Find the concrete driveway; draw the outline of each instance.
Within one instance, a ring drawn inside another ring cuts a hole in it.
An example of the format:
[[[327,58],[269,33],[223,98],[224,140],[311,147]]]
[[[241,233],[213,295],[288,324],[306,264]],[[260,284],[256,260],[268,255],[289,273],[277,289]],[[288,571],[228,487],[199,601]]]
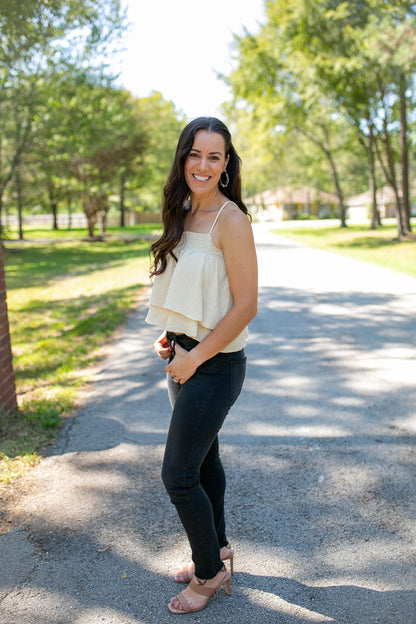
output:
[[[255,226],[260,264],[260,303],[258,316],[251,325],[248,376],[243,393],[227,419],[222,434],[223,459],[228,477],[227,516],[229,537],[236,551],[236,568],[231,599],[221,590],[202,613],[172,616],[165,605],[181,587],[171,579],[176,568],[190,557],[185,537],[158,476],[170,414],[162,363],[153,355],[152,344],[158,331],[144,324],[145,304],[138,308],[104,362],[85,407],[66,427],[47,458],[29,474],[27,493],[17,505],[12,531],[0,537],[0,624],[155,624],[185,622],[233,624],[303,624],[333,622],[340,624],[416,624],[416,280],[333,254],[314,250],[270,234],[261,226]]]

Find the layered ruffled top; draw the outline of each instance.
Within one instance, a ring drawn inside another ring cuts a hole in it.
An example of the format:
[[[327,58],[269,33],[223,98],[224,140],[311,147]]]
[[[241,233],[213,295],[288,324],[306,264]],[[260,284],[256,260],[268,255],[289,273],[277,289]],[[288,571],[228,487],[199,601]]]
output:
[[[224,204],[221,208],[209,233],[201,233],[186,231],[174,251],[177,261],[170,255],[168,259],[166,270],[160,275],[155,275],[146,322],[157,326],[164,330],[186,335],[200,341],[210,333],[231,308],[233,304],[223,253],[213,242],[211,234]],[[248,332],[246,327],[222,352],[238,351],[246,345]]]

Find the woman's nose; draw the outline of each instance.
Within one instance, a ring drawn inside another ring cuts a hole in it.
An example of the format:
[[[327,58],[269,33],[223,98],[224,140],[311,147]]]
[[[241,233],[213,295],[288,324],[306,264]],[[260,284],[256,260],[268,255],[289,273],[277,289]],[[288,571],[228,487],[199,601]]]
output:
[[[198,168],[201,172],[202,171],[206,170],[208,163],[208,159],[204,158],[200,158],[199,162],[198,163]]]

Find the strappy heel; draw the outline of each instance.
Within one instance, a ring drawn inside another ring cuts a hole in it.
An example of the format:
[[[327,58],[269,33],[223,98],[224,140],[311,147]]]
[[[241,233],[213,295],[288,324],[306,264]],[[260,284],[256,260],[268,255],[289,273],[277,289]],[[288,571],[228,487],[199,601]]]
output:
[[[190,563],[185,565],[179,570],[175,573],[174,578],[176,582],[183,583],[190,583],[194,575],[194,563]],[[230,552],[221,558],[222,562],[230,561],[230,567],[231,577],[234,573],[234,562],[233,564],[234,556],[234,551],[228,543],[225,548],[228,548]]]
[[[228,547],[230,550],[229,554],[221,558],[223,562],[227,561],[228,559],[230,562],[230,568],[231,576],[233,576],[234,572],[234,565],[233,560],[234,562],[234,549],[231,548],[231,546],[227,545],[227,549]]]
[[[175,608],[172,603],[173,598],[168,604],[168,608],[171,613],[178,614],[191,613],[200,611],[206,607],[210,599],[220,587],[224,585],[226,593],[229,597],[231,594],[231,573],[223,566],[222,571],[222,575],[219,581],[215,587],[206,587],[207,580],[200,580],[194,575],[189,586],[195,593],[206,598],[205,602],[201,606],[193,607],[191,602],[185,596],[185,590],[176,595],[175,597],[182,609]]]

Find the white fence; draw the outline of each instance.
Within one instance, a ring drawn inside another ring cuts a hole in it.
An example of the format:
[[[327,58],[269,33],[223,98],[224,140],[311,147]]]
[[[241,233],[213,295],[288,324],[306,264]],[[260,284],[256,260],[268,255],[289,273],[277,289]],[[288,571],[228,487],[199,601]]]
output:
[[[53,224],[53,218],[51,214],[41,214],[37,215],[29,215],[23,217],[23,227],[27,226],[43,228],[52,228]],[[87,228],[87,221],[84,213],[75,213],[70,217],[71,221],[71,227],[76,228]],[[2,217],[3,226],[17,228],[18,226],[18,217],[14,215]],[[57,219],[58,228],[67,229],[69,225],[69,214],[58,214]]]
[[[125,212],[125,225],[130,226],[142,223],[160,223],[160,214],[156,213]],[[53,218],[51,214],[40,214],[38,215],[28,215],[23,217],[23,229],[29,227],[52,229],[53,223]],[[84,213],[75,213],[70,216],[71,228],[87,228],[87,220]],[[3,216],[2,221],[3,226],[15,229],[18,229],[18,219],[16,215]],[[62,213],[57,216],[58,229],[68,229],[69,225],[69,214]],[[120,225],[120,214],[110,214],[107,218],[107,225],[111,227]],[[97,226],[100,225],[98,220]]]

